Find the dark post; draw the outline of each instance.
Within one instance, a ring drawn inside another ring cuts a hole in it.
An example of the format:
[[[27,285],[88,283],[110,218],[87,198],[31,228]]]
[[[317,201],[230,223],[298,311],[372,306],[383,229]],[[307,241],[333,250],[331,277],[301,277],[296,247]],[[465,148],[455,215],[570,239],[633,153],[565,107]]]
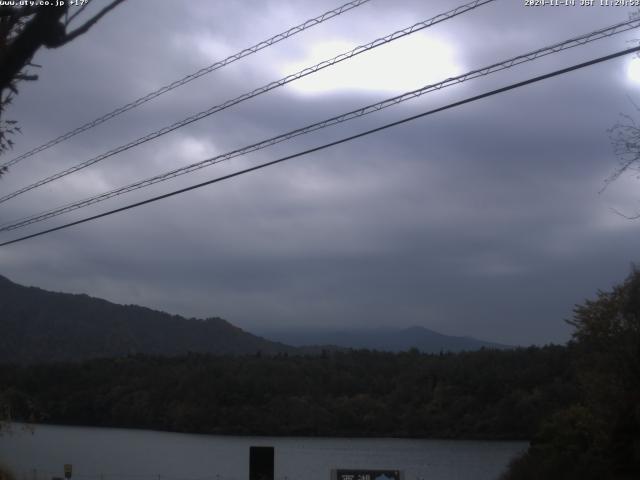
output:
[[[250,449],[250,469],[249,480],[274,480],[274,447],[260,447],[252,446]]]

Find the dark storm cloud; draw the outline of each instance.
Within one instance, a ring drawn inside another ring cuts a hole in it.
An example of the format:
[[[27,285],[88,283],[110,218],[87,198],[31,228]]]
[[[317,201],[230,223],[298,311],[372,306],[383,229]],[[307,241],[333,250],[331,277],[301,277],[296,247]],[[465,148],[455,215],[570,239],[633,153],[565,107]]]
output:
[[[603,180],[615,166],[605,131],[622,111],[631,111],[626,95],[636,96],[638,87],[626,80],[626,58],[452,110],[266,170],[96,222],[0,250],[4,274],[17,281],[56,290],[88,293],[122,303],[137,303],[189,316],[219,315],[249,329],[273,325],[421,325],[445,332],[521,344],[566,340],[569,331],[564,323],[574,304],[623,278],[637,253],[638,226],[611,213],[609,206],[633,208],[638,184],[622,181],[598,196]],[[187,2],[127,2],[82,39],[58,51],[43,52],[34,60],[43,65],[40,82],[24,85],[12,114],[25,130],[16,154],[214,61],[334,6],[336,2]],[[1,182],[9,191],[284,75],[284,66],[306,59],[312,45],[330,41],[363,43],[458,5],[453,2],[374,2],[186,86],[19,165]],[[54,206],[198,160],[391,96],[393,92],[370,89],[341,89],[309,94],[288,86],[242,104],[3,205],[2,221]],[[421,33],[451,47],[459,73],[625,19],[627,10],[602,8],[526,9],[520,2],[501,1]],[[632,33],[442,91],[354,122],[336,127],[64,217],[72,219],[288,154],[396,119],[628,46]]]

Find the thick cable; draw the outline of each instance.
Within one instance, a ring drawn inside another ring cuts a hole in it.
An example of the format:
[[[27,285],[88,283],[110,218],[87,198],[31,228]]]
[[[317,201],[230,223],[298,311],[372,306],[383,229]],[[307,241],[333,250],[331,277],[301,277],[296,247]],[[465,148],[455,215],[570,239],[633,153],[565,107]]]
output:
[[[310,28],[362,5],[371,0],[353,0],[335,9],[331,10],[271,37],[215,63],[162,87],[110,112],[49,141],[4,163],[0,164],[0,168],[11,166],[23,160],[58,144],[107,121],[127,111],[137,107],[151,100],[203,76],[279,42]]]
[[[5,246],[50,233],[111,215],[203,187],[271,166],[353,140],[430,115],[447,110],[525,86],[534,83],[622,56],[640,51],[640,46],[624,50],[608,55],[519,82],[456,102],[393,122],[332,142],[252,167],[248,168],[204,182],[167,193],[112,210],[28,235],[12,240],[0,243],[0,247]]]
[[[376,48],[472,10],[495,0],[474,0],[474,1],[461,6],[378,39],[310,67],[304,69],[222,103],[167,126],[87,160],[0,197],[0,204],[17,196],[71,174],[95,164],[113,156],[150,141],[240,103],[302,78]]]
[[[12,230],[35,223],[127,193],[159,183],[167,180],[283,142],[298,136],[306,134],[366,115],[370,114],[440,89],[493,73],[561,51],[614,35],[640,26],[640,19],[624,22],[545,47],[454,77],[342,114],[238,149],[160,174],[75,202],[9,222],[0,225],[0,232]]]

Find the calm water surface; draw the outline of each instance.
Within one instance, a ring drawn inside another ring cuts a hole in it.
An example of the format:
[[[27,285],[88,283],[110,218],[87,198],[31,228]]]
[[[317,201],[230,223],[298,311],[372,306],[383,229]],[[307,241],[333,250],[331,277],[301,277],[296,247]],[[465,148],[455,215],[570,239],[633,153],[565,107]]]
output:
[[[446,441],[437,440],[239,437],[181,434],[138,430],[56,426],[36,426],[33,433],[14,427],[12,434],[0,436],[0,460],[12,468],[20,480],[51,480],[52,476],[62,477],[64,463],[73,463],[73,480],[243,480],[248,479],[249,446],[275,446],[275,476],[280,480],[329,480],[329,470],[335,468],[404,469],[406,480],[495,480],[512,458],[527,447],[525,442]]]

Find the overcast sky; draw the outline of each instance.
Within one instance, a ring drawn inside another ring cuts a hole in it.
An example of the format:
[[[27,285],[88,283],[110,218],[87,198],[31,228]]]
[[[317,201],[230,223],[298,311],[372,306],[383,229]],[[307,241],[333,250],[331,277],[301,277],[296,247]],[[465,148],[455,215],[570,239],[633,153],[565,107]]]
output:
[[[635,214],[640,207],[640,182],[630,174],[598,193],[617,164],[607,132],[623,113],[637,114],[630,100],[640,101],[640,75],[632,57],[624,57],[422,119],[361,139],[150,205],[0,249],[0,273],[21,284],[106,298],[117,303],[134,303],[190,317],[220,316],[252,332],[278,327],[423,326],[445,333],[515,344],[565,342],[570,335],[566,320],[575,305],[622,280],[639,256],[640,221],[627,221],[610,209]],[[279,88],[0,205],[0,222],[13,220],[240,147],[424,85],[625,20],[631,11],[621,7],[526,7],[523,0],[499,0],[366,54],[354,61]],[[151,91],[340,4],[340,0],[306,1],[128,0],[87,34],[65,47],[37,53],[39,81],[25,84],[6,117],[18,120],[24,133],[4,161]],[[314,63],[458,6],[462,1],[373,0],[367,4],[193,82],[13,167],[0,183],[4,194]],[[640,33],[630,32],[433,93],[360,119],[306,136],[21,230],[0,235],[3,241],[286,155],[517,81],[625,48]],[[104,2],[92,0],[94,11]]]

